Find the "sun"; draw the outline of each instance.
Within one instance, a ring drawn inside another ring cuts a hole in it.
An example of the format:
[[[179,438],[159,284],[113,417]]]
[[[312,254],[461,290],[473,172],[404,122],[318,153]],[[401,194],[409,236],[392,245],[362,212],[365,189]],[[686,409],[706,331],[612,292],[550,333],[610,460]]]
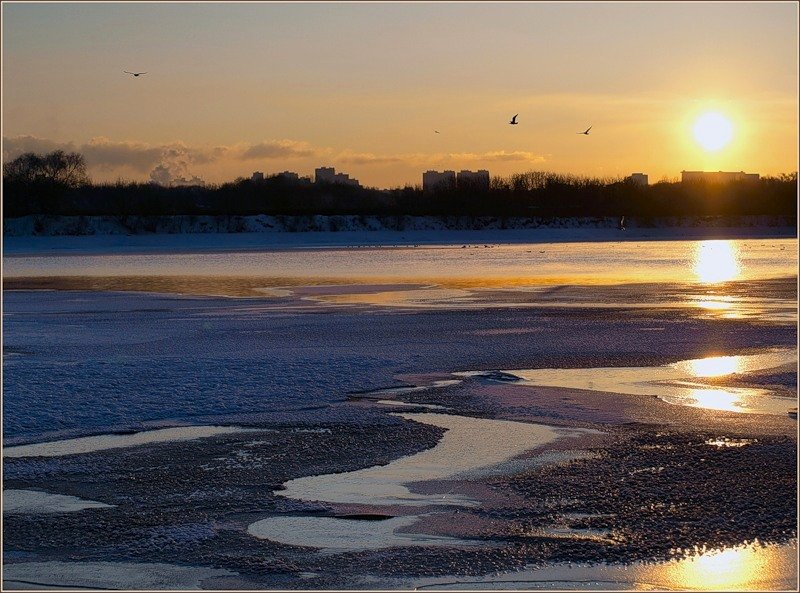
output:
[[[698,144],[708,151],[712,152],[717,151],[725,147],[732,140],[733,134],[733,127],[730,121],[724,116],[716,112],[707,112],[698,117],[694,124],[693,131],[694,137]]]

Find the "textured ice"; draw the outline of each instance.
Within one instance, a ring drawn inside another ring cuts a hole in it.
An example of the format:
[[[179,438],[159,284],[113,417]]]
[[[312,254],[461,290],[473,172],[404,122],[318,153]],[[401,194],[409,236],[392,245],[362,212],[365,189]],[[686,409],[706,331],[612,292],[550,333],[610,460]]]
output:
[[[397,532],[402,528],[412,526],[420,520],[420,516],[401,516],[379,521],[350,520],[331,517],[271,517],[252,524],[248,527],[248,533],[260,539],[267,539],[285,544],[321,548],[338,551],[350,551],[385,548],[400,546],[454,546],[487,545],[482,541],[472,541],[449,537],[423,534]]]
[[[115,434],[94,436],[8,447],[3,448],[3,456],[8,458],[29,457],[56,457],[120,448],[167,442],[183,441],[220,435],[243,432],[254,429],[245,429],[237,427],[211,426],[192,426],[188,427],[178,427],[120,435]]]
[[[433,413],[396,413],[399,417],[445,428],[447,432],[435,447],[416,454],[400,458],[388,464],[351,472],[303,477],[288,481],[279,493],[283,497],[312,501],[339,503],[392,505],[396,504],[417,506],[428,505],[475,505],[474,501],[456,495],[446,496],[411,493],[407,485],[414,482],[452,478],[469,478],[470,472],[500,464],[527,451],[564,437],[598,432],[586,429],[565,430],[539,424],[475,418]]]
[[[7,564],[3,565],[3,585],[5,590],[12,589],[34,588],[38,585],[48,588],[113,589],[132,590],[142,590],[146,589],[167,590],[202,589],[201,582],[214,577],[231,576],[236,574],[228,570],[202,567],[180,566],[161,563],[87,562],[70,562],[51,561]]]

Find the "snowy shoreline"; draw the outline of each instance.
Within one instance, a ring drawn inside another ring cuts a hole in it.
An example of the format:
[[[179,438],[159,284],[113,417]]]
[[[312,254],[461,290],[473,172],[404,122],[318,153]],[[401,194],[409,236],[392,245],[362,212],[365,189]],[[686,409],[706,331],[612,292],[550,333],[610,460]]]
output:
[[[618,230],[616,218],[567,218],[561,219],[476,217],[412,217],[336,216],[276,217],[259,215],[247,217],[176,216],[170,217],[132,217],[123,225],[119,217],[26,217],[4,220],[3,254],[10,256],[56,251],[64,253],[107,251],[134,253],[169,251],[195,252],[440,245],[555,243],[768,238],[797,238],[796,220],[786,217],[764,216],[738,217],[694,217],[653,219],[650,226],[640,226],[636,220],[629,220],[626,231]]]

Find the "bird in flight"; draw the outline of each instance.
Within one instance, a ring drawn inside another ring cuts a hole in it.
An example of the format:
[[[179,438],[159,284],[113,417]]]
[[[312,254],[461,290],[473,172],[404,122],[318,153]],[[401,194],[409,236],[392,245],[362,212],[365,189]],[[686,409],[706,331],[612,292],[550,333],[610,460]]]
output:
[[[147,72],[134,72],[124,71],[124,72],[132,75],[135,77],[137,77],[144,74],[147,74]]]
[[[515,120],[518,116],[518,114],[517,114],[515,115],[514,115],[509,123],[511,125],[516,125],[519,123]]]
[[[582,132],[578,132],[578,134],[588,135],[589,133],[589,132],[593,126],[588,127],[586,130]]]
[[[435,130],[433,131],[437,134],[441,133],[437,130]]]

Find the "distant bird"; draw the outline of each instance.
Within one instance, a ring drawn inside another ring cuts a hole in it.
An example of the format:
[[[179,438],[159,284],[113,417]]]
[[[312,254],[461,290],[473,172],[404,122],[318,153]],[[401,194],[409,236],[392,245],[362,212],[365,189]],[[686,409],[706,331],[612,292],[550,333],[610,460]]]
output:
[[[588,127],[586,130],[582,132],[578,132],[578,134],[588,135],[589,133],[589,132],[593,126]]]
[[[518,116],[518,114],[517,114],[513,116],[509,123],[511,125],[516,125],[519,123],[515,120]]]
[[[147,72],[134,72],[124,71],[124,72],[132,75],[135,77],[137,77],[144,74],[147,74]]]
[[[433,131],[437,134],[441,133],[437,130],[435,130]]]

